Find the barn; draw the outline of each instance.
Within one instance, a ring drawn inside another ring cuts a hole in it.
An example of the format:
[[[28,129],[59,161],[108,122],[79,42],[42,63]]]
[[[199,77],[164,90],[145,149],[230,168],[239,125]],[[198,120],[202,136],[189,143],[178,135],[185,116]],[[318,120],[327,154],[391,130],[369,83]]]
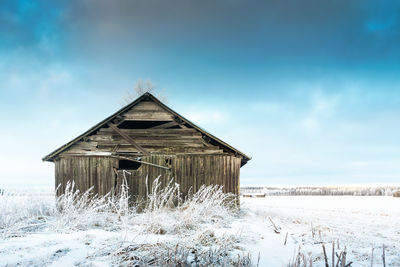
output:
[[[238,195],[240,183],[240,168],[248,162],[251,158],[233,147],[207,132],[174,111],[160,101],[150,93],[145,93],[134,101],[94,126],[76,138],[44,157],[43,161],[55,162],[55,186],[59,188],[56,194],[60,195],[64,193],[68,181],[74,181],[76,188],[82,192],[92,187],[95,193],[100,195],[117,192],[125,176],[131,199],[139,199],[146,196],[147,190],[158,176],[164,185],[172,178],[180,185],[180,189],[184,196],[191,189],[194,193],[203,185],[209,185],[216,184],[223,185],[224,192],[230,192]]]

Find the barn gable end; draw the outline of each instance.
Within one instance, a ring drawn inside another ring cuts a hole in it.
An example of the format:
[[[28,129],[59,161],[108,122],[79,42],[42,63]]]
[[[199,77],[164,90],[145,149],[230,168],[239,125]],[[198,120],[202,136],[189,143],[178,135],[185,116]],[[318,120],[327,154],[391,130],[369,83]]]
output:
[[[95,155],[105,155],[111,152],[122,152],[143,154],[127,140],[110,128],[110,124],[116,125],[122,133],[126,133],[136,139],[137,143],[153,153],[163,152],[180,153],[227,153],[242,157],[242,166],[248,162],[251,158],[238,150],[212,135],[202,129],[182,116],[170,109],[149,93],[146,93],[114,114],[104,120],[70,142],[51,153],[43,158],[44,161],[52,161],[60,155],[72,154]]]
[[[55,162],[56,166],[56,186],[61,184],[59,194],[64,192],[67,181],[73,180],[79,190],[83,191],[93,186],[96,193],[103,194],[114,190],[122,181],[118,170],[130,169],[130,176],[128,183],[131,195],[138,197],[146,193],[144,177],[149,177],[148,186],[150,186],[155,178],[161,174],[164,184],[172,177],[181,185],[183,192],[187,192],[191,187],[195,192],[201,185],[219,184],[223,185],[226,192],[239,193],[239,169],[251,158],[195,125],[162,103],[150,93],[146,93],[139,98],[93,127],[78,137],[43,158],[43,160]]]

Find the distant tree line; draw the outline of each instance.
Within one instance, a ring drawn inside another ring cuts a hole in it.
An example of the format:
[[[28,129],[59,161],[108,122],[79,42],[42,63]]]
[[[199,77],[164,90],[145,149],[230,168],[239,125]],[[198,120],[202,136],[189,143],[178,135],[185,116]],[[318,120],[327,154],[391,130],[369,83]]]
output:
[[[396,192],[400,191],[400,186],[388,186],[384,187],[295,187],[291,188],[279,187],[241,187],[240,194],[257,193],[261,193],[266,195],[277,196],[299,196],[303,195],[318,196],[380,196],[392,196]]]

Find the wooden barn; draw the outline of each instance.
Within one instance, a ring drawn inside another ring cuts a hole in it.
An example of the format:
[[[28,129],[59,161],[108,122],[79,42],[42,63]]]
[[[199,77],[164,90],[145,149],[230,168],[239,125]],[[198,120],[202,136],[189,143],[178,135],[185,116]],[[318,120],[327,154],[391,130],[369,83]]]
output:
[[[76,138],[43,158],[43,161],[55,162],[55,187],[60,185],[57,195],[63,194],[66,186],[67,181],[74,181],[76,188],[82,192],[93,186],[94,192],[103,195],[109,192],[115,193],[122,181],[124,172],[127,180],[130,195],[132,199],[137,199],[146,195],[146,177],[148,177],[148,186],[151,187],[153,181],[159,176],[164,185],[172,178],[180,184],[181,192],[186,195],[190,187],[195,192],[203,185],[209,185],[216,184],[223,185],[224,191],[239,195],[240,175],[240,168],[251,159],[243,153],[197,126],[168,107],[150,93],[145,93],[136,100],[94,126]],[[129,174],[122,170],[128,170]]]

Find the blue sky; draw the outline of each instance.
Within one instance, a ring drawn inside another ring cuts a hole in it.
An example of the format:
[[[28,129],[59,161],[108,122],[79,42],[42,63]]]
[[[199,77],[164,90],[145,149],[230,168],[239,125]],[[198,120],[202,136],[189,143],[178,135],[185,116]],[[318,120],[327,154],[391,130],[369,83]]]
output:
[[[149,79],[168,96],[168,103],[173,109],[254,158],[242,169],[241,184],[321,185],[327,184],[398,183],[400,176],[400,7],[399,1],[260,1],[229,0],[211,1],[163,0],[131,1],[5,1],[0,2],[0,116],[2,124],[0,135],[0,185],[53,185],[53,164],[41,162],[42,156],[67,142],[121,107],[121,98],[141,79]]]

